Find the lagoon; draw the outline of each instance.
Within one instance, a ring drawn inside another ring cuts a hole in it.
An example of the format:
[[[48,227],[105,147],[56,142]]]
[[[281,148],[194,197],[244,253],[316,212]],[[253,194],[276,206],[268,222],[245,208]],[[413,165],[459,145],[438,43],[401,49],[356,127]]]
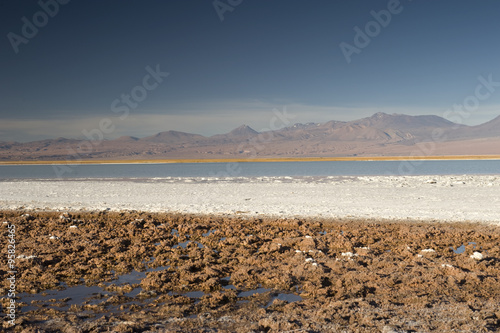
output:
[[[459,175],[466,174],[471,175],[500,174],[500,160],[409,160],[405,161],[315,161],[293,162],[239,162],[217,163],[176,163],[112,164],[53,165],[0,165],[0,179],[98,179],[121,178],[127,179],[136,178],[194,177],[228,177],[323,176],[355,176],[372,175],[376,176],[433,175]]]

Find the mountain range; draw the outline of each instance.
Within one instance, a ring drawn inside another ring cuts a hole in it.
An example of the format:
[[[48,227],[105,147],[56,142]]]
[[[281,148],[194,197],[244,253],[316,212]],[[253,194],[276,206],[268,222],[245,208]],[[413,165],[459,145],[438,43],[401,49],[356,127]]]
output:
[[[197,134],[174,131],[161,132],[152,136],[141,138],[126,136],[111,140],[94,141],[60,138],[23,143],[15,142],[0,142],[0,161],[10,161],[21,160],[26,161],[98,159],[104,160],[149,159],[200,159],[239,158],[326,157],[351,156],[419,156],[442,155],[500,155],[500,116],[481,125],[471,126],[457,124],[435,115],[412,116],[401,114],[388,114],[380,112],[370,117],[349,121],[331,121],[324,123],[298,123],[288,127],[272,131],[258,132],[245,124],[227,133],[207,137]]]

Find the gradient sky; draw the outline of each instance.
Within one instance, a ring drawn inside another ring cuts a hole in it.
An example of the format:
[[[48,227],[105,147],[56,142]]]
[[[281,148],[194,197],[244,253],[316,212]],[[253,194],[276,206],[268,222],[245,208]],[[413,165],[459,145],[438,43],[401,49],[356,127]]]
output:
[[[392,14],[391,21],[347,62],[339,46],[342,42],[354,45],[355,26],[363,30],[368,22],[375,20],[369,12],[387,10],[390,1],[276,0],[219,0],[222,4],[231,8],[219,17],[212,0],[131,1],[127,0],[72,0],[58,8],[58,12],[44,24],[39,1],[0,0],[0,92],[0,141],[26,141],[59,137],[82,137],[82,131],[98,128],[101,119],[109,118],[115,127],[107,138],[129,135],[141,137],[167,130],[177,130],[208,135],[227,132],[244,123],[258,130],[269,128],[274,107],[295,116],[292,122],[322,122],[330,120],[349,120],[370,116],[376,112],[442,115],[449,109],[475,93],[479,75],[500,82],[499,1],[487,0],[479,2],[458,0],[401,0],[398,14]],[[158,65],[161,71],[170,73],[124,118],[112,110],[112,102],[142,85],[148,66],[153,69]],[[500,111],[500,86],[463,122],[472,125],[493,119]],[[19,44],[17,54],[9,38],[9,32],[23,37],[23,17],[32,23],[35,18],[42,20],[37,34]],[[56,0],[41,0],[43,4]]]

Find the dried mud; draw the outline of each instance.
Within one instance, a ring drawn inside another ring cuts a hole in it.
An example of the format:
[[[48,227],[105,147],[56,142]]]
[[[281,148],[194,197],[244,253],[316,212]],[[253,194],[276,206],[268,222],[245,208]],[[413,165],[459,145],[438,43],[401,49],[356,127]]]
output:
[[[8,304],[7,259],[0,261],[3,330],[21,332],[337,332],[486,332],[500,330],[500,235],[498,226],[478,224],[365,221],[305,219],[268,219],[244,217],[102,212],[90,213],[29,213],[8,211],[0,213],[0,223],[5,221],[16,226],[16,266],[17,317],[15,326],[8,325],[4,307]],[[4,222],[1,246],[5,259],[7,250],[7,229]]]

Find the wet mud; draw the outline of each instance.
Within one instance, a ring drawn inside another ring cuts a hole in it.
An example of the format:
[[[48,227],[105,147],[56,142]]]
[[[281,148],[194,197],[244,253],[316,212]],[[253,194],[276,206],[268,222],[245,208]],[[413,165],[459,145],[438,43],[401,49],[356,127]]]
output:
[[[500,330],[500,227],[484,224],[342,220],[163,214],[128,212],[65,213],[5,211],[0,213],[3,236],[0,243],[4,259],[0,261],[0,283],[2,330],[17,332],[329,332],[492,332]],[[16,326],[10,325],[5,316],[8,303],[7,224],[16,225]]]

